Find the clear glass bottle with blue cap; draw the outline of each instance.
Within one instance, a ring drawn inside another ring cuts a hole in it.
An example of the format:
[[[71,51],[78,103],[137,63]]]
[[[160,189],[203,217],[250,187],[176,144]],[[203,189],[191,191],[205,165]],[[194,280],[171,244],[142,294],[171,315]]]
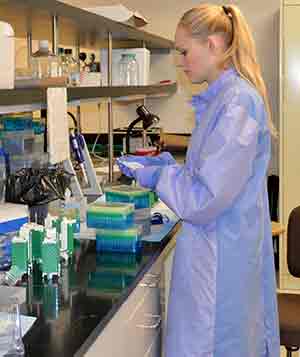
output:
[[[131,53],[125,53],[121,55],[121,58],[119,62],[119,77],[120,83],[119,81],[120,86],[134,86],[139,84],[138,71],[138,65],[135,54]]]

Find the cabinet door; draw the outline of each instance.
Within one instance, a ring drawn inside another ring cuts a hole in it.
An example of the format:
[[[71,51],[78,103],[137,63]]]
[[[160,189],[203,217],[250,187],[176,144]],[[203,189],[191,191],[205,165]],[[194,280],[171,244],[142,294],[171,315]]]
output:
[[[128,326],[127,328],[130,342],[126,351],[131,357],[139,357],[144,356],[147,351],[151,345],[154,338],[160,330],[162,321],[160,307],[159,288],[148,288],[149,290],[145,297],[136,308],[131,318],[128,322]]]
[[[161,341],[162,337],[161,328],[156,334],[149,348],[144,357],[161,357]]]
[[[117,315],[112,319],[101,333],[96,340],[85,354],[84,357],[123,357],[126,350],[126,325],[121,315],[117,313]]]
[[[91,133],[98,133],[102,132],[103,125],[105,125],[107,116],[105,116],[105,104],[103,103],[81,103],[80,106],[80,116],[81,128],[82,132],[86,134]]]
[[[162,266],[162,262],[158,260],[151,269],[147,272],[139,285],[140,289],[142,287],[146,289],[146,293],[133,312],[129,321],[128,319],[128,328],[130,335],[130,340],[131,342],[126,352],[132,357],[139,357],[144,356],[149,349],[153,342],[153,340],[158,333],[161,334],[161,326],[162,320],[160,298],[160,283]]]
[[[126,356],[135,357],[139,357],[144,356],[149,349],[152,343],[154,338],[160,330],[161,323],[160,306],[160,294],[159,283],[161,267],[160,263],[154,265],[144,277],[140,283],[132,292],[128,298],[109,322],[93,344],[86,353],[85,356],[90,357],[122,357]]]
[[[164,265],[164,276],[165,296],[165,323],[167,319],[167,317],[168,301],[170,288],[172,272],[173,262],[175,250],[175,245],[174,247],[169,253],[165,260]]]
[[[300,192],[299,188],[300,176],[299,144],[300,122],[300,41],[299,35],[300,31],[300,26],[299,22],[300,16],[300,4],[293,6],[283,6],[281,26],[281,58],[282,62],[281,69],[281,94],[280,143],[280,222],[285,226],[287,226],[289,215],[293,208],[300,204]],[[298,279],[293,279],[288,272],[286,257],[287,257],[287,242],[286,233],[280,239],[280,288],[287,289],[299,288]]]
[[[299,141],[300,123],[299,119],[300,111],[300,65],[300,45],[299,34],[300,28],[299,24],[300,12],[300,6],[285,6],[283,12],[283,51],[282,55],[283,59],[282,74],[283,94],[283,103],[280,133],[281,155],[281,160],[280,164],[281,174],[280,180],[282,197],[280,210],[282,223],[286,226],[291,210],[299,204],[300,196],[299,188],[300,170],[300,160],[298,159],[299,147]]]
[[[137,286],[130,295],[104,329],[99,335],[89,349],[85,354],[86,357],[124,357],[124,355],[132,344],[135,343],[134,337],[131,333],[131,326],[129,322],[132,320],[132,317],[140,303],[145,300],[145,297],[148,292],[148,288],[141,286]]]

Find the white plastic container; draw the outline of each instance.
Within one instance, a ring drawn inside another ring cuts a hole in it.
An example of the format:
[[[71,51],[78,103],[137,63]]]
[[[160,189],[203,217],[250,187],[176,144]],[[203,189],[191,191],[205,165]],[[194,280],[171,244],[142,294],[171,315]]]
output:
[[[14,88],[15,72],[15,42],[14,31],[11,25],[5,22],[0,22],[0,54],[1,52],[0,61],[0,89],[10,89]]]

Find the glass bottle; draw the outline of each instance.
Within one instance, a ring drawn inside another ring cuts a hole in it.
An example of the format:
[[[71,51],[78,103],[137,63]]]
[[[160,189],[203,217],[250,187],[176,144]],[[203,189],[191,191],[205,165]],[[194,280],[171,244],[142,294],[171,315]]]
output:
[[[79,86],[80,84],[80,79],[79,64],[73,57],[72,53],[72,49],[65,49],[65,52],[64,50],[66,61],[67,69],[69,84],[71,86]]]
[[[119,73],[120,83],[118,83],[122,86],[134,86],[139,84],[138,73],[138,64],[136,60],[135,54],[129,53],[125,54],[121,54],[121,59],[119,62]]]
[[[79,53],[80,67],[80,72],[90,72],[90,69],[88,64],[86,63],[87,55],[85,52],[81,52]]]
[[[94,53],[91,53],[89,57],[90,59],[89,68],[90,66],[90,72],[100,72],[99,65],[99,63],[95,61],[96,58]]]
[[[39,50],[32,54],[31,61],[32,74],[33,78],[38,79],[43,79],[51,77],[55,77],[59,76],[59,64],[58,57],[53,54],[49,51],[49,44],[47,40],[40,40],[39,43]]]

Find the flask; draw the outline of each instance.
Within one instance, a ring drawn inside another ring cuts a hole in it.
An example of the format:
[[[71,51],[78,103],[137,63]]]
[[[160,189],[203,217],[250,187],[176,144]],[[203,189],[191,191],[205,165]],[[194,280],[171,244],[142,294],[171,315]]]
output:
[[[123,86],[131,86],[138,85],[139,81],[138,80],[138,64],[135,57],[135,54],[131,53],[121,54],[121,60],[119,61],[119,65],[120,85]]]
[[[20,309],[18,301],[15,297],[12,300],[11,312],[12,316],[12,335],[11,342],[9,348],[8,355],[12,357],[22,357],[25,355],[25,351],[24,346],[22,339],[21,322]]]
[[[59,61],[57,57],[49,51],[49,44],[47,40],[39,40],[39,50],[34,53],[33,54],[31,59],[32,73],[33,78],[40,79],[59,76]]]
[[[0,61],[0,89],[10,89],[14,88],[15,70],[15,44],[14,31],[10,24],[0,21],[0,54],[1,52]]]
[[[70,87],[71,86],[76,86],[80,85],[80,79],[79,64],[73,57],[72,53],[72,49],[65,49],[64,53],[65,53],[66,62],[68,74],[68,79]]]

